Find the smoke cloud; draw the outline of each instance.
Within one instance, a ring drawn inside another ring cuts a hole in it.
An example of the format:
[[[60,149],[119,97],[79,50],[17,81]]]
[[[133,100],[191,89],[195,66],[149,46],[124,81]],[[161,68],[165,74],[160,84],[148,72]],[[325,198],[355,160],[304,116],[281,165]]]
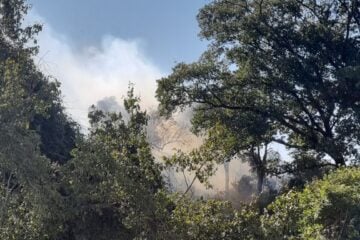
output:
[[[122,99],[126,94],[130,82],[135,84],[135,93],[141,97],[143,107],[156,106],[155,94],[156,80],[165,74],[143,54],[141,47],[141,40],[126,40],[109,35],[103,37],[101,43],[97,46],[85,46],[80,49],[74,49],[71,43],[71,39],[57,32],[43,19],[33,11],[30,16],[31,22],[39,22],[44,25],[44,29],[39,37],[40,52],[36,60],[41,70],[57,79],[61,82],[61,89],[65,105],[72,118],[78,122],[85,130],[88,126],[87,115],[89,106],[110,96],[114,96],[116,101],[122,103]]]
[[[157,103],[155,98],[156,80],[167,74],[161,70],[144,55],[141,46],[142,41],[138,39],[127,40],[109,35],[103,37],[101,42],[95,46],[84,46],[80,49],[75,49],[68,37],[56,31],[43,19],[33,9],[27,22],[39,22],[44,25],[44,29],[39,36],[40,53],[35,60],[42,71],[58,80],[61,84],[61,88],[64,104],[70,116],[85,130],[89,127],[87,115],[90,106],[94,104],[104,111],[118,111],[123,112],[122,101],[128,90],[129,83],[133,83],[135,87],[135,94],[141,97],[141,106],[146,109],[156,109]],[[190,126],[191,110],[173,117],[175,122],[158,123],[163,125],[168,134],[173,137],[177,134],[182,138],[167,145],[162,154],[154,152],[156,156],[172,154],[176,148],[185,151],[189,151],[193,148],[201,145],[202,139],[191,134],[189,130]],[[223,191],[225,183],[224,167],[220,165],[216,175],[212,178],[213,190],[208,191],[197,181],[194,186],[198,194],[213,194],[217,191]],[[230,165],[230,183],[240,178],[242,174],[248,171],[248,167],[239,161],[232,161]],[[174,184],[177,185],[177,189],[182,190],[184,183],[183,176],[176,175]],[[155,126],[151,126],[148,131],[160,130]],[[186,175],[191,179],[191,173]]]

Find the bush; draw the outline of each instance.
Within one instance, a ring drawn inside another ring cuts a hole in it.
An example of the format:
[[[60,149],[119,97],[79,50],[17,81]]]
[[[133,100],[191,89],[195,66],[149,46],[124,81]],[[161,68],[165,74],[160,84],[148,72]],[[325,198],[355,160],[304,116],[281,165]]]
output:
[[[306,186],[302,192],[291,191],[277,198],[275,202],[268,207],[268,213],[262,217],[263,230],[264,230],[266,239],[360,239],[360,168],[345,168],[333,172],[321,180],[316,181]]]

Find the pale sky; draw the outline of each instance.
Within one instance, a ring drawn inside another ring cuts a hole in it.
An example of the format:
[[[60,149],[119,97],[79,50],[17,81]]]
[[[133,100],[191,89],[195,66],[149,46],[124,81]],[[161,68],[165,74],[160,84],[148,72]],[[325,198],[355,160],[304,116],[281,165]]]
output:
[[[206,4],[209,0],[57,0],[29,0],[33,7],[29,15],[29,22],[41,22],[44,26],[44,30],[39,36],[40,53],[36,59],[37,63],[45,73],[55,77],[60,82],[64,103],[68,112],[85,130],[88,126],[87,112],[90,105],[113,96],[121,104],[130,82],[135,83],[135,93],[141,97],[143,107],[155,109],[157,105],[155,98],[156,80],[170,73],[173,66],[178,62],[185,62],[189,63],[197,60],[208,44],[198,38],[199,29],[196,18],[199,9]],[[237,166],[241,162],[233,162],[231,178],[233,182],[238,177],[238,173],[244,171],[243,167]],[[222,187],[222,167],[214,178],[217,187]],[[280,147],[280,152],[284,153],[284,149]]]
[[[87,113],[89,106],[106,97],[114,96],[121,103],[130,81],[135,84],[135,93],[141,96],[143,106],[155,108],[157,104],[155,98],[156,80],[170,73],[173,66],[178,62],[195,62],[206,48],[206,43],[198,37],[199,30],[196,18],[199,9],[206,4],[208,0],[79,0],[29,0],[32,7],[29,17],[31,22],[40,22],[45,27],[39,37],[40,53],[36,59],[44,72],[56,78],[62,84],[61,88],[65,104],[70,115],[86,129],[87,125]]]
[[[55,31],[67,36],[74,47],[79,48],[90,45],[99,45],[104,35],[109,35],[126,40],[136,40],[141,41],[141,49],[146,56],[156,65],[164,71],[169,73],[175,62],[184,61],[189,62],[197,59],[206,46],[206,43],[201,41],[198,36],[199,28],[196,20],[196,16],[200,8],[210,1],[206,0],[57,0],[30,0],[30,2],[37,13],[49,23]]]

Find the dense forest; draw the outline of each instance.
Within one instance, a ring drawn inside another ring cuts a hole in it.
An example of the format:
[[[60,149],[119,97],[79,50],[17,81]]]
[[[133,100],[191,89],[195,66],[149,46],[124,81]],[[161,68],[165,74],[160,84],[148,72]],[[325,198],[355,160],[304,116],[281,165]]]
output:
[[[157,80],[156,98],[160,101],[156,113],[150,114],[139,106],[141,99],[133,92],[136,86],[130,85],[121,111],[106,111],[97,105],[89,107],[89,129],[84,131],[68,115],[64,106],[60,90],[61,79],[55,80],[40,70],[34,59],[39,50],[37,35],[42,29],[41,24],[27,25],[24,19],[30,8],[26,0],[0,0],[0,239],[26,240],[177,239],[191,240],[228,239],[276,240],[281,239],[360,239],[360,99],[360,0],[213,0],[199,10],[197,18],[201,31],[199,36],[209,43],[207,49],[195,63],[177,63],[170,75]],[[249,166],[250,171],[229,189],[228,182],[224,194],[209,196],[194,195],[192,185],[196,180],[211,189],[209,180],[219,166],[239,159]],[[167,143],[174,143],[181,135],[180,128],[165,138],[174,116],[183,111],[191,111],[191,131],[203,140],[201,146],[187,151],[178,151],[159,157],[153,153],[155,147],[159,152]],[[186,191],[175,191],[165,174],[169,169],[184,175],[186,182]],[[275,150],[280,145],[287,148],[286,160]],[[149,134],[150,124],[156,124],[157,134]]]

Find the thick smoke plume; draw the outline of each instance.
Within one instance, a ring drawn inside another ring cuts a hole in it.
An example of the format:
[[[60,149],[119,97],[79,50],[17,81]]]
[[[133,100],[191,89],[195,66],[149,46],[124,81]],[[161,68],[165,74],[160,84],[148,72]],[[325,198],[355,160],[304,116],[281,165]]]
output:
[[[43,19],[33,11],[27,21],[42,23],[45,27],[43,32],[39,35],[40,53],[36,60],[40,68],[45,72],[61,82],[61,89],[66,108],[71,117],[79,123],[84,130],[89,127],[87,115],[90,106],[94,104],[99,108],[108,112],[115,111],[124,113],[122,103],[130,82],[135,85],[135,93],[141,97],[141,104],[150,114],[150,118],[148,130],[150,143],[153,147],[154,156],[161,161],[162,156],[170,156],[177,149],[188,152],[202,144],[202,137],[197,137],[190,132],[190,126],[191,110],[177,115],[172,119],[162,119],[156,112],[157,103],[155,99],[156,79],[166,75],[144,55],[141,46],[141,40],[126,40],[112,36],[104,36],[102,41],[97,46],[85,46],[80,49],[75,49],[68,38],[55,30]],[[214,187],[211,191],[206,189],[199,182],[195,182],[192,192],[196,195],[213,195],[219,192],[223,192],[226,184],[223,166],[219,165],[217,174],[211,178],[211,182]],[[180,174],[170,170],[166,174],[174,190],[183,191],[186,186],[186,182],[193,177],[190,173]],[[248,172],[248,166],[237,160],[229,163],[229,183],[236,182],[243,174]]]

